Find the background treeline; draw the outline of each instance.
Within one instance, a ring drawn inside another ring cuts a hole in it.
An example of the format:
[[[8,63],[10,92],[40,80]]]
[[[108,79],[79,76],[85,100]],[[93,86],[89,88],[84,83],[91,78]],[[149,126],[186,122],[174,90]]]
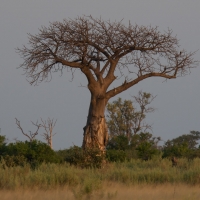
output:
[[[200,138],[200,132],[195,131],[191,131],[190,134],[183,135],[171,140],[169,140],[162,146],[158,146],[159,139],[154,137],[149,133],[144,133],[142,132],[133,136],[130,142],[127,137],[122,135],[111,138],[108,143],[105,157],[108,162],[121,162],[130,161],[134,159],[139,159],[147,161],[153,158],[170,158],[174,156],[178,158],[183,158],[192,159],[200,157],[200,149],[198,145],[198,141]],[[81,147],[75,146],[63,150],[55,151],[50,148],[50,146],[40,141],[34,140],[32,142],[24,141],[26,142],[19,141],[12,143],[5,143],[5,136],[0,136],[0,152],[1,160],[6,166],[11,167],[19,165],[22,166],[29,164],[34,168],[38,166],[43,162],[48,163],[62,163],[66,162],[76,166],[85,167],[100,167],[104,157],[100,156],[100,152],[96,149],[91,150],[83,151]]]
[[[161,159],[164,158],[173,158],[171,157],[192,159],[200,157],[200,144],[199,146],[200,135],[200,131],[192,131],[189,133],[167,141],[160,145],[161,137],[154,137],[151,133],[153,127],[145,121],[147,114],[154,112],[154,108],[149,106],[155,97],[151,94],[140,91],[137,96],[133,96],[133,101],[129,100],[123,100],[120,98],[113,102],[107,104],[107,116],[106,116],[109,134],[109,139],[105,155],[101,154],[98,149],[89,149],[83,151],[81,147],[75,146],[63,150],[55,151],[52,148],[52,142],[46,139],[47,144],[37,140],[35,138],[38,132],[34,133],[34,138],[29,136],[29,141],[21,142],[23,141],[16,141],[13,143],[8,143],[5,136],[0,136],[0,152],[1,162],[5,166],[9,167],[18,166],[24,166],[28,163],[33,169],[43,163],[64,163],[66,162],[72,165],[83,167],[101,167],[102,162],[122,162],[140,159],[146,161],[156,157]],[[48,123],[42,121],[43,125],[47,125],[52,128],[50,130],[46,135],[53,135],[53,128],[56,123],[49,119]],[[24,133],[19,121],[16,119],[16,123],[24,135],[29,135]],[[41,125],[36,123],[38,131]]]

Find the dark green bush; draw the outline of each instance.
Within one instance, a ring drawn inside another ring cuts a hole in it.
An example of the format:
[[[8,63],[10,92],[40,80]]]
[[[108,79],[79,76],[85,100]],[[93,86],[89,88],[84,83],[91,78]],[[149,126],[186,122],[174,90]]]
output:
[[[147,160],[146,161],[150,159],[154,156],[159,154],[159,150],[155,148],[153,144],[149,142],[144,142],[142,143],[136,148],[137,152],[139,158],[143,160]]]
[[[187,158],[189,159],[200,158],[200,148],[193,150],[190,151],[190,153]]]
[[[94,149],[88,149],[84,150],[80,147],[73,145],[75,146],[68,148],[70,149],[62,150],[58,151],[58,155],[62,157],[64,160],[72,165],[79,167],[86,168],[100,168],[104,159],[104,154],[103,156],[98,148]]]
[[[121,150],[117,150],[112,149],[108,150],[106,152],[106,160],[108,160],[110,162],[124,162],[126,159],[126,155],[125,151]]]
[[[171,156],[180,157],[178,158],[183,157],[187,157],[191,155],[192,154],[192,150],[188,148],[188,144],[185,142],[181,144],[175,144],[167,146],[164,147],[163,152],[163,158],[168,157],[173,157]]]
[[[0,136],[0,146],[4,145],[6,143],[5,140],[6,142],[6,137],[1,135]]]
[[[34,168],[44,162],[49,163],[59,163],[60,159],[58,155],[46,144],[36,140],[35,140],[31,142],[25,141],[26,142],[21,142],[11,143],[7,145],[4,145],[0,150],[0,154],[9,166],[16,165],[21,165],[20,159],[24,158],[26,162],[30,164],[32,168]]]
[[[192,159],[200,156],[198,145],[199,145],[200,136],[200,132],[198,131],[190,131],[190,133],[189,134],[185,134],[171,140],[166,141],[163,147],[163,157],[172,157],[172,156],[185,158]]]
[[[116,136],[112,138],[108,141],[107,148],[108,150],[113,149],[118,150],[122,150],[124,151],[129,148],[129,142],[127,137],[123,135],[118,135],[120,136]]]

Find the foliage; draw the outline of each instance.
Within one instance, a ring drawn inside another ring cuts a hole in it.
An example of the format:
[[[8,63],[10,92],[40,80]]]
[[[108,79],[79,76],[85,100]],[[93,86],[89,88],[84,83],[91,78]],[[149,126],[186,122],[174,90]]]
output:
[[[141,132],[138,134],[136,134],[132,136],[130,143],[131,148],[136,148],[143,143],[147,143],[146,142],[150,143],[153,147],[157,148],[158,144],[161,139],[160,137],[152,137],[154,136],[150,133],[146,132]]]
[[[127,137],[132,135],[133,133],[131,128],[132,123],[131,120],[133,117],[134,107],[133,109],[132,101],[128,100],[124,100],[123,103],[121,98],[117,98],[119,99],[117,100],[112,103],[108,103],[107,108],[108,115],[107,116],[107,123],[109,131],[109,133],[111,137],[116,136],[121,136],[119,135],[125,136]]]
[[[110,162],[124,162],[126,159],[126,152],[122,150],[121,150],[109,149],[111,150],[107,150],[106,153],[106,160]]]
[[[68,148],[70,149],[62,150],[58,151],[58,154],[64,158],[64,162],[65,161],[71,165],[84,168],[100,168],[103,160],[104,160],[104,154],[103,156],[98,148],[88,149],[83,150],[82,148],[74,145],[75,146]]]
[[[0,146],[4,145],[6,142],[6,137],[1,135],[0,136]]]
[[[181,144],[175,144],[172,146],[168,147],[164,147],[163,150],[163,155],[164,159],[166,157],[173,157],[173,156],[181,158],[179,157],[188,157],[190,155],[191,151],[188,147],[188,144],[185,142]]]
[[[113,150],[122,150],[127,152],[124,152],[124,159],[130,160],[131,154],[135,157],[142,158],[140,159],[146,160],[151,159],[152,156],[158,154],[159,150],[157,149],[157,145],[160,140],[160,137],[153,137],[153,135],[147,132],[140,132],[143,130],[151,129],[151,126],[147,124],[144,120],[146,116],[146,114],[154,111],[154,108],[147,106],[152,102],[154,98],[150,93],[141,92],[141,90],[138,95],[134,97],[135,102],[139,105],[140,109],[139,111],[133,106],[133,102],[129,100],[124,100],[124,101],[120,98],[112,103],[108,103],[107,108],[108,116],[107,122],[110,136],[110,140],[108,141],[107,150],[112,149],[112,157],[118,153]],[[118,157],[115,156],[117,161]],[[114,160],[113,158],[109,160]],[[133,153],[130,152],[133,151]]]
[[[129,148],[129,142],[127,137],[123,135],[119,135],[119,136],[112,137],[108,142],[107,147],[107,149],[122,150],[124,151]]]
[[[196,131],[191,131],[190,134],[185,134],[171,140],[168,140],[165,144],[163,150],[163,157],[172,157],[170,156],[182,157],[193,158],[198,156],[198,150],[197,148],[198,142],[200,139],[200,132]]]
[[[150,159],[155,155],[158,155],[159,154],[159,150],[154,147],[156,146],[153,146],[153,144],[149,142],[142,142],[141,145],[140,143],[136,149],[138,152],[137,154],[139,155],[137,156],[143,160],[147,160],[146,161]]]
[[[141,133],[133,135],[131,138],[131,141],[129,145],[128,139],[127,137],[122,135],[116,136],[110,139],[107,146],[107,157],[109,161],[121,161],[133,159],[137,158],[141,158],[142,160],[146,160],[150,159],[154,156],[159,154],[160,151],[158,150],[157,145],[161,138],[157,137],[153,137],[153,135],[149,133],[145,133],[141,132]]]
[[[190,151],[190,153],[188,157],[189,159],[200,158],[200,148],[198,148],[198,149]]]
[[[6,137],[1,135],[0,136],[0,156],[2,156],[2,151],[3,153],[6,145]]]
[[[21,161],[19,161],[20,159],[24,161],[24,158],[28,164],[29,163],[32,167],[36,167],[37,166],[43,162],[50,163],[56,163],[60,162],[60,160],[56,153],[46,144],[36,140],[31,141],[33,142],[24,141],[26,142],[21,142],[11,143],[5,146],[1,149],[0,154],[5,159],[6,163],[9,163],[8,166],[19,165],[17,164],[21,165]]]
[[[123,102],[121,98],[120,98],[112,103],[108,103],[107,108],[107,121],[110,137],[118,136],[121,135],[125,136],[130,140],[131,137],[136,134],[140,131],[144,130],[151,129],[151,126],[144,121],[146,114],[154,111],[154,108],[150,107],[146,107],[153,101],[154,97],[149,93],[139,91],[138,96],[134,96],[134,102],[135,102],[137,106],[138,104],[140,109],[139,110],[133,105],[133,101],[129,100],[124,100]]]
[[[136,134],[133,136],[132,136],[130,144],[130,148],[133,149],[137,150],[137,156],[143,160],[148,160],[152,158],[153,156],[158,155],[160,151],[158,149],[158,142],[160,141],[160,137],[152,137],[154,136],[150,133],[146,132],[142,132],[138,134]]]
[[[165,144],[165,146],[182,145],[180,144],[186,143],[188,144],[188,148],[191,149],[196,149],[198,144],[198,142],[200,139],[200,132],[198,131],[190,131],[190,134],[185,134],[171,140],[168,140]]]

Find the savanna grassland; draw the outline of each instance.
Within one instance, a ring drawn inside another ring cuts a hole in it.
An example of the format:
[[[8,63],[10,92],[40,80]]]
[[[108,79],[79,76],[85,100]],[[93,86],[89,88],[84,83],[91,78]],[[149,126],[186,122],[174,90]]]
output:
[[[146,199],[151,200],[164,199],[185,199],[190,200],[200,199],[200,160],[199,158],[189,161],[186,159],[180,159],[177,167],[171,167],[171,160],[157,158],[149,161],[133,160],[129,162],[106,164],[104,168],[100,169],[83,169],[71,166],[68,164],[43,164],[33,170],[29,165],[22,167],[19,166],[7,168],[2,162],[0,169],[0,200],[8,200],[13,199],[18,200],[33,199],[31,200],[50,199],[58,200],[63,199],[133,199]]]

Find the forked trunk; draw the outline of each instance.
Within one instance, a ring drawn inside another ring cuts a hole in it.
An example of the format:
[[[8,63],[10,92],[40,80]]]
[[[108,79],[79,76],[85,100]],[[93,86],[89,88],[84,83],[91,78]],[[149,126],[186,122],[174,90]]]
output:
[[[94,97],[92,97],[91,100],[88,116],[87,122],[85,127],[84,128],[84,134],[82,147],[83,149],[92,148],[99,148],[99,150],[103,153],[105,153],[106,143],[107,145],[108,139],[108,132],[106,122],[104,115],[105,108],[106,104],[105,102],[106,102],[104,98]]]

